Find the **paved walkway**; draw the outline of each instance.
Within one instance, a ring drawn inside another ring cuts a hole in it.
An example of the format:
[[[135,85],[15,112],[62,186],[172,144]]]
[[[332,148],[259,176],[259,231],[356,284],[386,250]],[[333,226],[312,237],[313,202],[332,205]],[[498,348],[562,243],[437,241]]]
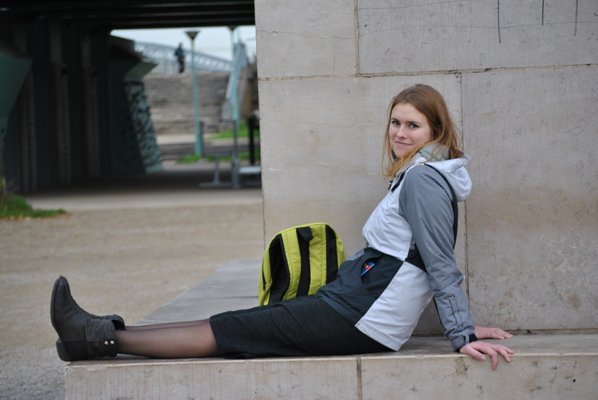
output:
[[[56,337],[49,320],[49,300],[53,281],[61,274],[70,279],[73,293],[80,305],[95,313],[120,312],[128,323],[138,321],[209,276],[217,268],[233,261],[250,265],[260,259],[263,247],[263,215],[261,189],[200,189],[198,183],[212,179],[210,165],[179,166],[166,164],[165,171],[149,176],[101,181],[81,187],[26,196],[36,208],[65,208],[69,215],[52,219],[20,221],[0,221],[0,337],[2,344],[0,348],[0,399],[64,399],[64,364],[56,355],[54,345]]]

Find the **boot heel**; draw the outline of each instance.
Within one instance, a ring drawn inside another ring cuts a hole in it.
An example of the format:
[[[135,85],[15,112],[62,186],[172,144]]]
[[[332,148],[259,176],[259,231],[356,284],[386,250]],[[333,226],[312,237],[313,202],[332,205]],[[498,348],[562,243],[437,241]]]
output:
[[[67,342],[66,345],[63,341],[59,340],[56,343],[57,351],[60,359],[64,361],[78,361],[88,359],[90,358],[88,348],[86,342]]]
[[[56,341],[56,347],[59,358],[64,361],[71,361],[69,354],[63,342],[60,339]]]

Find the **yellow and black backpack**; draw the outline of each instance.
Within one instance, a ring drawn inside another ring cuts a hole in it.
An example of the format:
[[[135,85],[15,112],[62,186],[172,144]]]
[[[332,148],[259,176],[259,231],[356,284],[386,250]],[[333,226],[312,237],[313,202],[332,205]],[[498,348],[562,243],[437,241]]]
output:
[[[263,258],[258,292],[260,305],[270,304],[296,297],[314,294],[320,287],[335,279],[340,265],[344,260],[344,253],[342,241],[331,227],[324,223],[313,223],[289,228],[277,233],[266,248]]]

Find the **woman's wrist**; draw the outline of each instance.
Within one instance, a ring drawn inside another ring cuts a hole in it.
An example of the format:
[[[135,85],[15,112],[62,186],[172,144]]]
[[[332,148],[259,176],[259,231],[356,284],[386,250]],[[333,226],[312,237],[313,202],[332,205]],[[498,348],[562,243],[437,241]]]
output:
[[[467,341],[461,346],[454,351],[458,353],[459,353],[462,348],[466,345],[473,342],[478,341],[478,338],[475,333],[471,333],[467,338]]]

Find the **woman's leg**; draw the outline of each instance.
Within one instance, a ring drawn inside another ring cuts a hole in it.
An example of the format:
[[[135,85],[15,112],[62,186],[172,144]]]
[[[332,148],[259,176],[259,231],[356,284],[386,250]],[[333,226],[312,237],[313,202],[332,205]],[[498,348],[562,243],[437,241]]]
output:
[[[64,277],[59,277],[54,284],[51,302],[51,317],[52,323],[58,334],[57,349],[60,358],[66,361],[73,361],[100,357],[111,356],[122,353],[151,357],[172,358],[213,356],[217,354],[217,347],[210,323],[206,320],[148,326],[125,330],[122,318],[115,316],[102,317],[91,314],[81,308],[71,296],[70,289],[68,282]]]
[[[131,331],[157,329],[184,327],[195,326],[204,324],[209,322],[207,320],[196,320],[192,321],[184,321],[178,322],[162,323],[143,325],[127,326],[126,329]]]
[[[218,354],[216,342],[209,321],[204,320],[184,323],[160,324],[149,327],[138,327],[115,331],[119,353],[158,358],[182,358],[214,356]]]

